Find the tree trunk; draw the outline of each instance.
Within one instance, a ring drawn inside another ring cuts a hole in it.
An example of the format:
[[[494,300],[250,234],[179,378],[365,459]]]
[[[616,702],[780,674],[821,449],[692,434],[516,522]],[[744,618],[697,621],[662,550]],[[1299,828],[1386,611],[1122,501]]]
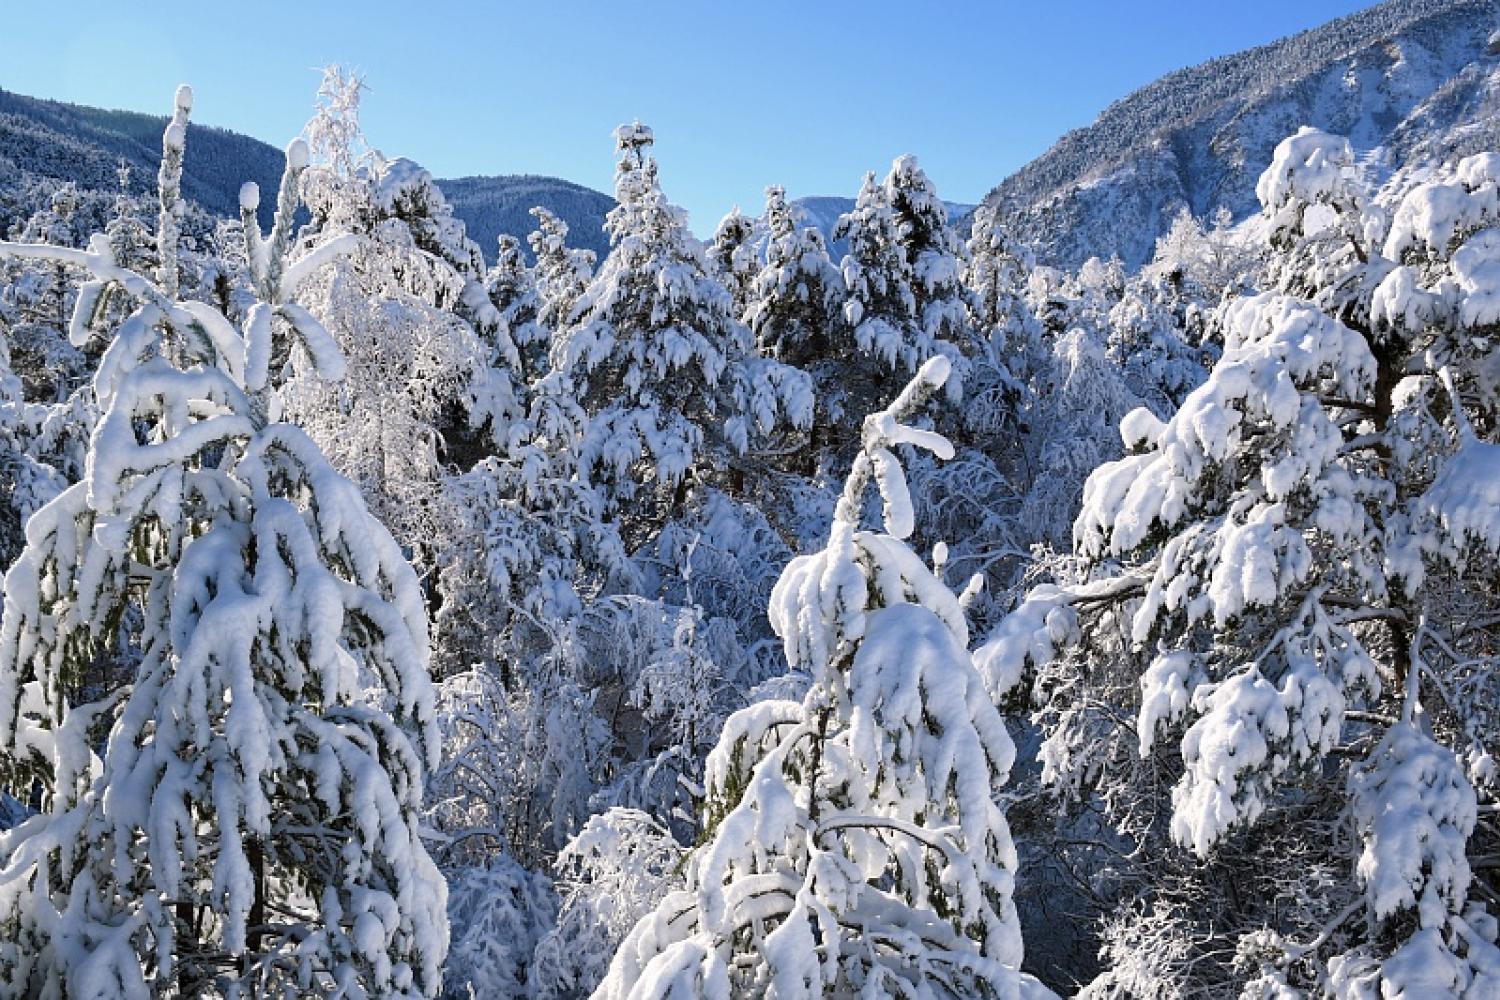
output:
[[[263,934],[262,929],[265,923],[265,865],[263,848],[259,838],[250,838],[246,845],[246,853],[254,883],[254,898],[249,912],[246,932],[245,951],[240,960],[241,977],[248,975],[261,951]]]

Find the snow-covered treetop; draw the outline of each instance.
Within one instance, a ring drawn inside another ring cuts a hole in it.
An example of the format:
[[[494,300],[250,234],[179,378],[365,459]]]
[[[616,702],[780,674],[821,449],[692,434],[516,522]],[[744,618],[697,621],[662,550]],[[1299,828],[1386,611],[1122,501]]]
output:
[[[544,330],[559,331],[572,320],[572,313],[592,277],[596,258],[593,250],[569,248],[566,242],[569,228],[566,222],[545,208],[538,206],[530,211],[537,220],[538,228],[527,237],[536,259],[534,274],[539,303],[537,321]]]
[[[750,284],[745,319],[762,350],[781,360],[804,367],[830,361],[840,353],[831,346],[847,335],[839,319],[845,296],[842,274],[830,259],[821,232],[811,227],[799,228],[793,207],[787,203],[784,188],[774,185],[766,188],[765,222],[768,235],[764,263]]]
[[[887,368],[914,374],[926,359],[940,354],[957,364],[962,356],[948,339],[962,321],[964,306],[957,296],[960,261],[948,251],[953,234],[942,235],[946,222],[936,225],[931,213],[930,186],[913,161],[904,157],[896,162],[886,184],[878,183],[873,172],[866,175],[853,209],[838,219],[832,237],[847,240],[848,252],[840,265],[847,291],[843,313],[859,351]],[[962,392],[956,371],[946,384],[948,399],[957,400]],[[892,196],[901,198],[901,214],[896,211]]]
[[[795,230],[797,220],[791,205],[787,202],[785,188],[780,185],[769,185],[765,188],[766,206],[764,216],[771,239],[778,239],[791,235]]]
[[[685,213],[665,199],[650,152],[651,131],[638,123],[618,129],[619,170],[616,187],[618,203],[605,220],[614,248],[572,312],[574,322],[554,340],[552,364],[575,382],[592,419],[582,447],[583,466],[614,484],[620,497],[633,494],[637,478],[679,484],[695,463],[705,443],[729,453],[745,454],[753,437],[769,436],[780,426],[806,427],[811,421],[811,391],[805,374],[757,354],[751,332],[739,321],[732,296],[714,274],[703,247],[688,230]]]
[[[897,222],[899,239],[906,248],[919,277],[927,284],[952,281],[957,274],[924,274],[924,266],[923,255],[931,254],[963,260],[964,247],[949,222],[947,207],[939,197],[934,185],[922,169],[914,155],[906,154],[896,158],[884,182],[887,199]]]
[[[742,214],[736,205],[719,223],[708,251],[710,259],[734,301],[736,316],[743,316],[750,285],[760,270],[760,235],[757,221]]]
[[[960,645],[967,647],[968,633],[964,614],[956,598],[902,542],[914,529],[914,514],[904,472],[891,449],[900,443],[922,448],[942,458],[952,458],[952,445],[938,433],[913,428],[901,422],[942,386],[952,370],[946,358],[936,356],[926,362],[899,396],[884,410],[866,417],[862,432],[862,445],[838,501],[828,546],[821,553],[798,557],[789,565],[773,591],[769,613],[772,626],[782,637],[788,662],[811,670],[815,677],[838,661],[864,635],[867,609],[915,599],[932,609],[949,627]],[[884,535],[858,531],[865,493],[873,479],[883,503]],[[880,565],[883,571],[872,575],[865,566]]]
[[[1256,194],[1271,220],[1269,232],[1275,241],[1280,233],[1292,232],[1300,236],[1313,235],[1319,222],[1306,218],[1311,205],[1325,205],[1337,211],[1357,210],[1360,201],[1352,184],[1353,154],[1347,139],[1304,126],[1296,134],[1280,141],[1273,154],[1272,161],[1257,181]]]
[[[1384,262],[1376,258],[1387,222],[1384,211],[1372,202],[1354,165],[1352,151],[1346,139],[1306,127],[1278,144],[1270,165],[1260,177],[1257,186],[1268,245],[1274,250],[1268,277],[1282,291],[1310,298],[1330,314],[1364,325],[1370,288],[1383,276]]]
[[[1385,256],[1398,263],[1374,292],[1372,308],[1376,320],[1413,336],[1430,326],[1454,326],[1479,333],[1500,322],[1500,174],[1500,154],[1488,153],[1464,158],[1448,176],[1421,184],[1406,194],[1396,209],[1384,249]]]
[[[435,199],[436,192],[430,172],[405,156],[391,159],[381,158],[375,172],[374,200],[377,207],[394,216],[400,208],[424,214],[431,214],[434,209],[442,207]]]
[[[964,284],[974,297],[973,306],[977,321],[985,328],[1002,327],[1025,321],[1025,296],[1035,260],[1031,249],[1013,238],[999,219],[995,206],[983,203],[975,210],[965,263]]]
[[[454,215],[452,208],[425,168],[405,157],[387,159],[377,153],[372,157],[373,203],[380,216],[399,219],[409,227],[420,248],[445,260],[465,279],[471,281],[482,280],[484,269],[483,255],[477,244],[467,236],[464,223]]]

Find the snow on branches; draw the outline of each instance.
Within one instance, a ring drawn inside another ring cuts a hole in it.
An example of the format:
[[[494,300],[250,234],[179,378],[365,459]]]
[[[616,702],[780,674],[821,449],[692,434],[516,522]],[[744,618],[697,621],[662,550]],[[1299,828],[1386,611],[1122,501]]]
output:
[[[240,329],[206,303],[177,301],[169,267],[157,283],[118,265],[104,236],[68,256],[94,276],[77,307],[86,314],[105,285],[120,286],[136,303],[105,353],[93,387],[105,414],[91,441],[85,477],[30,518],[25,549],[7,575],[0,650],[0,781],[41,808],[0,840],[0,993],[143,998],[168,989],[236,995],[338,989],[349,995],[426,996],[436,993],[447,937],[444,887],[417,834],[424,770],[437,761],[425,609],[414,572],[390,537],[302,431],[281,422],[270,361],[278,336],[295,335],[321,378],[341,375],[343,362],[326,331],[289,298],[306,277],[348,246],[338,241],[289,261],[289,233],[307,150],[299,140],[289,147],[275,226],[268,238],[247,227],[258,300]],[[189,103],[183,91],[163,145],[161,258],[177,255],[170,207]],[[0,244],[2,254],[56,259],[60,248]]]
[[[1495,158],[1474,156],[1410,190],[1389,215],[1363,191],[1346,141],[1307,129],[1280,144],[1260,184],[1277,292],[1225,302],[1212,321],[1225,350],[1206,380],[1165,420],[1139,409],[1120,423],[1127,454],[1090,475],[1073,540],[1092,581],[1035,589],[978,655],[997,699],[1028,674],[1037,677],[1046,779],[1074,794],[1098,793],[1125,833],[1148,840],[1165,835],[1209,865],[1265,865],[1241,831],[1277,818],[1312,823],[1318,796],[1347,803],[1356,850],[1335,838],[1326,863],[1349,872],[1346,884],[1295,893],[1319,903],[1331,922],[1306,928],[1311,945],[1294,945],[1269,928],[1240,925],[1240,968],[1259,970],[1252,991],[1325,978],[1352,995],[1422,995],[1425,987],[1484,995],[1498,962],[1493,922],[1470,897],[1475,805],[1499,733],[1476,675],[1495,666],[1492,644],[1473,623],[1479,607],[1493,615],[1495,422],[1490,274],[1498,253]],[[1169,817],[1129,815],[1163,773],[1176,776]],[[1171,921],[1174,902],[1164,894],[1137,922]],[[1133,709],[1133,727],[1110,721],[1123,696]],[[1254,919],[1254,904],[1242,904],[1216,924]],[[1121,758],[1127,738],[1145,763],[1133,770]],[[1363,934],[1347,924],[1361,909],[1368,915]],[[1298,835],[1320,844],[1311,826]]]
[[[995,794],[1014,758],[1014,747],[967,653],[967,627],[958,600],[903,542],[913,524],[909,495],[893,448],[902,443],[949,456],[945,439],[901,422],[947,379],[947,360],[928,361],[891,406],[865,420],[862,449],[846,484],[826,549],[791,562],[774,591],[770,612],[791,664],[810,670],[814,683],[803,701],[764,701],[731,716],[707,767],[709,841],[688,859],[686,889],[668,894],[626,937],[596,998],[760,994],[812,998],[831,991],[914,996],[1045,996],[1045,989],[1018,972],[1022,942],[1010,897],[1017,858]],[[873,478],[884,502],[885,533],[858,530],[863,494]]]
[[[804,373],[757,354],[753,338],[736,314],[732,296],[713,274],[701,244],[688,231],[684,213],[667,201],[658,182],[651,129],[637,123],[617,128],[617,201],[605,222],[614,248],[572,312],[572,326],[559,332],[552,349],[552,364],[571,381],[590,416],[581,444],[582,472],[608,488],[613,503],[632,498],[645,483],[681,487],[705,453],[739,457],[781,428],[806,428],[812,420],[812,391]]]

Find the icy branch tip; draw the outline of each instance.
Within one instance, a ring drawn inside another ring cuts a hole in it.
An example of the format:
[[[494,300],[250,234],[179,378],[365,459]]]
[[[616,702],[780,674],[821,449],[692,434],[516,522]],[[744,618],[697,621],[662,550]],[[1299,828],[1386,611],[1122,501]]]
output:
[[[309,148],[305,140],[298,138],[293,140],[286,148],[287,166],[294,171],[304,170],[309,166],[310,155]]]
[[[951,373],[951,363],[947,357],[940,355],[935,355],[927,360],[922,366],[918,373],[919,380],[935,389],[940,388],[945,384]]]
[[[254,212],[258,209],[260,196],[258,184],[252,181],[244,183],[241,187],[239,193],[239,204],[242,211]]]

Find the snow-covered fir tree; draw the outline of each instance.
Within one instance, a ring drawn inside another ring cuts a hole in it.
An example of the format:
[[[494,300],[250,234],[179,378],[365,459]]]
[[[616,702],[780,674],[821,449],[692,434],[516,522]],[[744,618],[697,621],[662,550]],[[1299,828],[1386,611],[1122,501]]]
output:
[[[842,319],[845,290],[842,274],[830,259],[823,236],[816,228],[799,226],[781,186],[771,186],[766,189],[765,223],[767,227],[765,261],[749,283],[744,318],[762,352],[806,372],[812,381],[815,397],[822,408],[837,397],[843,360],[837,347],[849,341]],[[815,469],[828,433],[821,420],[815,420],[809,432],[809,448],[802,467]]]
[[[1206,317],[1205,291],[1192,285],[1183,271],[1150,265],[1127,282],[1123,295],[1110,311],[1108,345],[1110,358],[1122,370],[1128,389],[1159,415],[1169,414],[1204,380],[1203,353],[1198,346],[1203,340]]]
[[[896,227],[898,241],[910,266],[916,316],[921,339],[951,344],[966,352],[971,338],[970,307],[962,280],[968,251],[950,223],[947,208],[914,155],[906,155],[896,158],[884,182],[885,193]]]
[[[761,268],[760,256],[762,236],[757,220],[744,216],[736,206],[721,220],[707,249],[707,255],[714,272],[730,295],[735,317],[743,320],[749,301],[750,286]]]
[[[841,498],[827,547],[790,563],[777,586],[769,610],[791,666],[810,672],[813,684],[802,701],[764,701],[731,716],[708,762],[706,842],[687,859],[687,888],[667,895],[626,937],[596,998],[867,995],[1042,997],[1047,991],[1017,971],[1023,952],[1011,896],[1016,856],[996,795],[1014,760],[1015,748],[970,659],[964,610],[959,600],[905,543],[914,518],[895,447],[904,444],[952,455],[945,438],[902,424],[950,374],[946,358],[933,358],[887,409],[866,419],[862,446]],[[873,478],[884,503],[885,532],[859,530],[864,495]]]
[[[782,361],[807,370],[817,362],[831,359],[844,295],[842,275],[832,263],[821,233],[814,228],[800,226],[781,186],[775,185],[766,188],[765,220],[768,238],[765,263],[751,281],[746,320],[762,349]],[[832,381],[830,372],[813,376],[819,385]]]
[[[613,505],[634,499],[648,504],[635,512],[647,523],[681,511],[690,482],[741,461],[757,443],[789,428],[806,428],[812,419],[812,393],[804,373],[757,354],[752,335],[735,314],[732,298],[710,269],[702,245],[688,232],[684,213],[667,201],[659,183],[651,128],[637,123],[617,128],[616,205],[606,220],[613,248],[576,308],[572,325],[554,340],[553,364],[573,385],[589,416],[581,447],[583,473],[606,488]],[[648,508],[653,496],[667,508],[654,516]]]
[[[538,228],[527,237],[535,257],[534,278],[539,300],[536,319],[541,328],[551,334],[569,325],[575,308],[590,284],[596,259],[593,251],[567,246],[568,224],[546,208],[536,206],[530,213],[536,218]]]
[[[7,995],[88,998],[176,995],[258,996],[337,992],[348,996],[434,996],[447,946],[446,890],[417,830],[425,771],[437,758],[425,610],[415,574],[391,538],[301,429],[278,421],[280,358],[333,379],[343,362],[329,334],[292,298],[345,242],[289,260],[290,228],[309,151],[300,139],[288,147],[276,224],[267,238],[252,234],[252,271],[259,299],[238,329],[210,305],[169,294],[174,267],[161,265],[157,281],[120,266],[102,233],[84,250],[0,243],[0,254],[71,263],[93,276],[78,292],[78,317],[87,317],[109,286],[122,288],[138,305],[112,335],[93,385],[105,414],[91,441],[86,477],[30,517],[26,547],[6,576],[0,660],[0,782],[36,811],[0,838],[0,991]],[[191,91],[183,86],[164,139],[158,247],[162,260],[177,260],[174,220]]]
[[[1120,424],[1128,455],[1091,475],[1073,533],[1091,579],[1034,590],[978,657],[996,687],[1009,687],[1023,670],[1039,670],[1045,778],[1067,793],[1099,804],[1119,835],[1138,844],[1149,864],[1124,883],[1153,885],[1153,899],[1109,925],[1100,990],[1151,996],[1240,981],[1253,996],[1486,996],[1500,987],[1496,926],[1470,860],[1483,841],[1479,802],[1493,803],[1495,729],[1486,674],[1495,657],[1483,622],[1496,606],[1492,570],[1474,570],[1500,546],[1496,508],[1492,329],[1500,156],[1472,156],[1411,191],[1388,217],[1360,188],[1345,141],[1306,129],[1282,143],[1259,184],[1279,291],[1229,301],[1217,316],[1226,353],[1166,422],[1139,408]]]
[[[528,265],[519,239],[503,233],[497,240],[495,261],[486,274],[484,284],[491,303],[498,314],[498,321],[480,327],[490,334],[493,368],[511,367],[518,382],[529,382],[543,377],[549,370],[550,336],[538,317],[542,304],[533,270]]]
[[[831,236],[846,241],[849,249],[840,266],[847,292],[842,315],[853,338],[852,351],[838,353],[846,359],[839,394],[828,402],[835,419],[847,425],[852,439],[858,439],[857,414],[868,412],[931,357],[944,356],[958,368],[947,382],[947,399],[957,401],[962,393],[963,345],[955,337],[967,336],[967,319],[960,282],[963,250],[946,219],[946,209],[912,156],[898,157],[884,183],[877,182],[873,172],[866,175],[853,210],[839,218]]]

